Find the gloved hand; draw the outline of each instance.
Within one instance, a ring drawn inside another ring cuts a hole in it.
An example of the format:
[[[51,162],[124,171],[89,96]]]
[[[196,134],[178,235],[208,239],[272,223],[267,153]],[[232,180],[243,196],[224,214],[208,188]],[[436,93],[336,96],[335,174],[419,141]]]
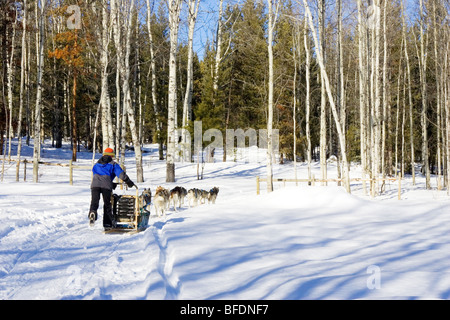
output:
[[[129,188],[133,187],[135,185],[133,181],[130,181],[132,180],[128,177],[126,177],[123,181],[126,183]]]

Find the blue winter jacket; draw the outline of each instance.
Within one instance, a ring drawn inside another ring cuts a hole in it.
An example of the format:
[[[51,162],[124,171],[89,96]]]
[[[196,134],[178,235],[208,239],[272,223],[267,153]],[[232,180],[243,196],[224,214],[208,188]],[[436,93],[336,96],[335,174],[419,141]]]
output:
[[[129,178],[120,166],[120,165],[113,161],[111,156],[102,156],[94,166],[92,170],[93,172],[93,177],[91,185],[91,188],[103,188],[113,190],[113,181],[116,176],[128,184],[131,180]]]

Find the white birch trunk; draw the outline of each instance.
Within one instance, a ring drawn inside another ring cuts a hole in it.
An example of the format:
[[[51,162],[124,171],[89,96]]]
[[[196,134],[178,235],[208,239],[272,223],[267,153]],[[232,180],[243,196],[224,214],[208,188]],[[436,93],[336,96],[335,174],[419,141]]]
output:
[[[440,58],[438,54],[438,47],[437,43],[438,41],[438,37],[437,33],[439,26],[438,28],[436,13],[436,1],[433,1],[433,27],[434,43],[435,65],[436,87],[436,98],[437,120],[437,155],[436,153],[437,161],[437,189],[440,190],[442,189],[441,174],[442,176],[441,167],[441,98],[440,94],[441,92],[440,87],[440,83],[439,64]]]
[[[33,180],[36,184],[38,181],[38,163],[40,159],[40,155],[41,135],[40,131],[41,123],[41,113],[42,91],[42,83],[44,68],[44,26],[45,16],[44,16],[46,1],[41,0],[39,1],[40,5],[39,26],[39,43],[37,73],[37,82],[36,80],[37,87],[36,98],[35,115],[34,138],[33,161]],[[37,8],[38,5],[36,1],[36,12],[38,12]]]
[[[159,160],[163,160],[162,151],[162,142],[161,135],[162,125],[159,120],[159,112],[160,114],[159,108],[157,104],[156,85],[157,84],[156,77],[156,61],[155,57],[154,48],[153,38],[151,24],[151,8],[149,0],[145,0],[147,1],[147,24],[149,40],[149,46],[151,63],[150,73],[151,71],[151,89],[152,103],[155,116],[155,123],[156,129],[157,139],[159,146],[160,152],[160,156]]]
[[[321,97],[320,120],[320,167],[321,173],[322,185],[328,185],[325,181],[327,178],[327,162],[326,155],[327,151],[326,128],[326,90],[324,81],[323,77],[323,73],[321,73]],[[325,0],[319,0],[318,2],[319,10],[318,14],[319,18],[319,33],[320,43],[318,48],[322,53],[322,58],[325,67]]]
[[[273,110],[274,81],[273,58],[273,34],[276,23],[280,2],[277,2],[275,12],[273,7],[274,3],[274,0],[268,0],[269,17],[268,22],[268,46],[269,68],[268,91],[268,108],[267,131],[267,192],[269,193],[273,191],[273,180],[272,162],[273,152]]]
[[[310,126],[310,54],[308,42],[309,42],[308,33],[308,22],[305,16],[304,34],[303,32],[304,40],[304,45],[306,56],[305,68],[306,88],[305,106],[306,110],[306,127],[307,149],[307,154],[308,176],[308,180],[311,180],[312,176],[311,175],[311,166],[312,158]]]
[[[380,148],[381,132],[380,99],[379,62],[380,40],[380,20],[377,11],[380,7],[380,0],[374,0],[374,11],[373,13],[374,23],[372,31],[372,41],[371,74],[371,100],[372,104],[371,113],[371,140],[372,152],[371,161],[372,159],[371,168],[372,177],[371,186],[371,196],[373,197],[378,194],[378,181],[377,181],[380,170]]]
[[[360,102],[360,148],[362,180],[364,194],[368,195],[367,194],[367,189],[365,180],[366,176],[367,166],[367,144],[366,146],[367,136],[366,118],[367,104],[366,105],[367,97],[367,79],[366,60],[365,39],[364,32],[366,28],[363,24],[362,15],[362,5],[361,0],[358,0],[357,4],[358,6],[358,33],[359,55],[359,80]]]
[[[443,85],[444,89],[444,103],[445,107],[446,129],[446,152],[447,174],[447,194],[450,195],[450,97],[449,99],[450,91],[450,81],[449,68],[448,63],[449,65],[450,49],[450,44],[449,40],[450,36],[449,28],[447,28],[447,41],[445,59],[444,76],[444,81]]]
[[[337,38],[338,42],[338,48],[337,52],[338,56],[337,60],[338,66],[338,70],[339,74],[337,78],[338,82],[337,87],[337,96],[336,100],[338,103],[338,107],[342,129],[345,133],[346,129],[346,114],[345,93],[344,70],[344,58],[343,47],[342,14],[342,0],[336,0],[337,9],[338,13],[338,34]],[[338,174],[340,179],[340,172],[339,167],[341,164],[340,160],[337,165],[338,165]],[[345,134],[344,138],[345,140]]]
[[[388,100],[387,83],[387,53],[388,49],[387,38],[387,28],[386,24],[387,16],[387,5],[388,1],[384,1],[384,5],[383,28],[383,77],[382,82],[383,102],[381,128],[382,132],[381,143],[381,166],[382,178],[384,179],[386,175],[385,155],[386,143],[386,121],[387,113],[386,115],[387,109]]]
[[[297,180],[298,177],[297,172],[297,139],[296,137],[297,133],[296,129],[297,125],[296,117],[297,117],[296,113],[297,105],[297,74],[298,72],[297,51],[301,52],[300,51],[300,39],[299,24],[295,24],[295,32],[293,35],[293,48],[292,53],[293,51],[294,74],[293,81],[293,118],[292,116],[293,122],[293,153],[294,175],[294,179]],[[298,182],[296,180],[296,185],[298,185]],[[299,56],[300,59],[300,53]]]
[[[404,7],[403,0],[401,0],[402,20],[402,25],[403,41],[405,45],[405,57],[407,69],[408,87],[408,101],[409,107],[410,129],[410,146],[411,159],[412,180],[414,186],[415,184],[415,150],[414,146],[413,123],[413,105],[412,101],[411,80],[410,62],[409,58],[407,42],[406,35],[406,23]]]
[[[108,48],[110,39],[109,36],[111,26],[108,26],[108,20],[109,20],[107,8],[107,0],[102,0],[101,7],[102,5],[102,19],[101,42],[101,55],[100,59],[101,73],[101,96],[100,100],[101,106],[101,111],[102,135],[103,149],[114,146],[114,139],[112,126],[110,97],[108,85],[108,72],[107,70],[109,62]],[[94,144],[93,151],[95,154],[96,147]]]
[[[111,23],[113,30],[115,47],[116,49],[116,132],[115,147],[116,157],[120,157],[120,162],[122,165],[124,161],[123,157],[124,153],[123,146],[123,141],[125,133],[122,126],[123,120],[121,105],[121,88],[120,84],[121,72],[121,67],[123,56],[123,51],[121,43],[122,32],[121,31],[121,21],[119,13],[120,4],[119,1],[121,0],[110,0],[111,12]]]
[[[19,181],[19,173],[20,161],[22,142],[22,138],[21,134],[22,128],[22,119],[24,99],[24,84],[26,76],[27,54],[26,35],[27,13],[27,0],[23,0],[23,8],[22,31],[22,38],[21,69],[20,83],[19,104],[19,109],[18,120],[17,135],[18,139],[17,154],[16,177],[16,181]]]
[[[187,74],[187,80],[186,89],[183,107],[182,128],[182,140],[183,160],[190,161],[190,147],[187,142],[188,135],[187,134],[187,129],[188,123],[191,119],[192,109],[193,83],[193,40],[195,27],[196,23],[200,0],[189,0],[188,17],[189,24],[188,39],[188,51]]]
[[[427,83],[426,79],[427,61],[427,57],[425,53],[426,48],[424,42],[424,18],[425,20],[423,9],[423,0],[420,0],[420,24],[419,22],[420,30],[420,56],[419,60],[421,61],[420,65],[420,69],[422,92],[422,109],[421,114],[422,136],[422,153],[423,165],[425,168],[426,188],[429,189],[431,188],[430,183],[430,170],[429,166],[428,143],[428,138],[427,127],[428,123],[427,118]]]
[[[334,102],[328,77],[323,60],[322,52],[319,48],[319,44],[317,39],[311,13],[308,5],[306,0],[303,1],[308,18],[310,29],[311,29],[315,45],[317,49],[316,51],[317,57],[321,71],[322,76],[324,80],[326,91],[330,104],[338,135],[341,151],[341,156],[343,161],[344,175],[343,173],[346,191],[350,193],[350,183],[348,165],[346,150],[345,141],[343,137],[344,133],[341,127],[340,122],[339,116],[337,112],[336,106]]]
[[[166,168],[166,182],[175,182],[175,144],[176,140],[175,133],[175,119],[177,95],[176,62],[178,39],[179,20],[182,4],[182,0],[168,0],[170,35],[170,50],[169,63],[168,106],[168,120],[167,145]]]
[[[15,70],[14,66],[15,52],[15,42],[16,34],[17,20],[16,18],[12,26],[13,30],[12,29],[11,44],[11,52],[9,57],[8,54],[8,49],[7,52],[7,85],[8,107],[9,113],[8,136],[8,159],[11,160],[11,148],[12,136],[14,135],[13,130],[12,124],[13,110],[13,75]]]
[[[222,34],[223,24],[222,20],[223,12],[223,0],[219,0],[219,14],[217,31],[216,36],[216,51],[214,68],[213,81],[214,98],[215,98],[218,88],[219,72],[219,68],[221,60],[222,40]]]
[[[142,159],[142,153],[140,141],[137,130],[134,111],[132,107],[131,96],[129,84],[130,74],[130,65],[129,61],[130,57],[130,45],[132,25],[132,18],[135,8],[135,0],[130,0],[130,8],[127,17],[126,37],[125,41],[126,43],[123,70],[123,76],[122,83],[123,81],[124,104],[124,110],[126,110],[131,134],[134,147],[135,157],[136,162],[137,182],[139,183],[144,181]]]

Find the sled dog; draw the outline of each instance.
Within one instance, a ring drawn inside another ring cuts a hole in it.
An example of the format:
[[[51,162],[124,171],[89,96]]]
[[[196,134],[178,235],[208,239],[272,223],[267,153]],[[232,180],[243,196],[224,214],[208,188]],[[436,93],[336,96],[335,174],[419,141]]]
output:
[[[209,192],[208,203],[210,203],[215,204],[216,199],[219,192],[219,188],[217,187],[213,187]]]
[[[205,190],[200,190],[200,192],[201,204],[205,204],[209,197],[209,192]]]
[[[140,206],[141,208],[145,208],[151,203],[152,193],[151,195],[151,190],[150,188],[148,189],[145,188],[139,197]]]
[[[184,198],[185,198],[187,194],[187,190],[184,188],[180,186],[177,186],[170,191],[170,202],[173,203],[174,209],[176,212],[177,210],[177,204],[180,209],[183,203],[184,205]]]
[[[188,202],[188,206],[191,207],[191,202],[193,206],[197,206],[198,204],[198,202],[201,198],[201,190],[196,188],[193,188],[189,190],[187,194]]]
[[[155,210],[155,211],[159,218],[161,215],[165,216],[165,211],[168,209],[169,201],[170,194],[168,190],[160,186],[156,188],[156,190],[153,202],[154,202]]]

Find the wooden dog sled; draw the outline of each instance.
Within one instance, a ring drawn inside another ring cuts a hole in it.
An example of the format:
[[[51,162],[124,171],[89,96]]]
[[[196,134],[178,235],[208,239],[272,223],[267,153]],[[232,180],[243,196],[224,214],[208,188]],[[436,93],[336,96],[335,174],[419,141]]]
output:
[[[136,190],[136,195],[121,195],[113,194],[111,198],[111,202],[113,210],[113,216],[116,223],[116,227],[103,232],[108,234],[113,233],[136,233],[146,229],[147,228],[150,214],[151,192],[144,189],[143,193],[139,196],[139,190],[137,186],[135,186]]]

